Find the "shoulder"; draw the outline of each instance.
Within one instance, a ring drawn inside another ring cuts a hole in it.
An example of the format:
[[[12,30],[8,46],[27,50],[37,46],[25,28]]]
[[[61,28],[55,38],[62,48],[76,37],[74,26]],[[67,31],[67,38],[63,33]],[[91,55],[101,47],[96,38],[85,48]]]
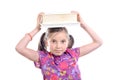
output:
[[[49,53],[44,51],[38,51],[39,56],[41,57],[45,57],[49,55]]]
[[[74,57],[79,57],[80,56],[80,52],[78,47],[74,48],[67,49],[68,54],[69,53]]]
[[[70,51],[71,52],[80,53],[79,48],[80,47],[75,47],[77,48],[68,48],[67,51],[69,52]]]

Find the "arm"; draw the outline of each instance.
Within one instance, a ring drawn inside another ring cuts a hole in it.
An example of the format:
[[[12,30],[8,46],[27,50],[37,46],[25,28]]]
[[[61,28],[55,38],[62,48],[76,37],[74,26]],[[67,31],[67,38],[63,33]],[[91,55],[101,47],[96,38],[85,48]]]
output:
[[[84,45],[80,47],[80,53],[81,55],[79,56],[83,56],[87,54],[96,49],[102,45],[102,41],[98,35],[89,27],[88,26],[87,24],[83,23],[81,23],[81,27],[87,32],[92,39],[92,42],[88,44]]]
[[[87,32],[92,39],[92,42],[88,44],[84,45],[79,48],[80,52],[80,57],[85,55],[91,52],[96,49],[102,45],[102,41],[100,37],[86,24],[81,17],[78,12],[74,12],[72,13],[77,13],[77,19],[79,23],[80,21],[80,26]]]
[[[42,23],[41,18],[42,20],[42,14],[44,13],[41,13],[38,15],[36,28],[34,29],[29,33],[24,36],[18,43],[15,48],[17,52],[24,56],[25,57],[33,61],[38,61],[39,60],[39,56],[37,51],[27,48],[28,43],[30,42],[35,35],[39,32],[41,28],[40,29],[41,25],[38,24]]]

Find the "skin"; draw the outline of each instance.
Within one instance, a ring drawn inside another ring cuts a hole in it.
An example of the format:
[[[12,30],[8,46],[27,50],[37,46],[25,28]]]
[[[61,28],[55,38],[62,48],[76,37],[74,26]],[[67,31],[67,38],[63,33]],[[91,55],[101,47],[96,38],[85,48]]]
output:
[[[42,11],[39,15],[38,13],[37,22],[37,24],[35,28],[36,29],[34,29],[30,32],[28,33],[32,36],[30,37],[29,35],[25,35],[18,43],[16,46],[16,51],[27,58],[33,61],[38,62],[39,60],[39,58],[38,51],[32,50],[34,49],[27,48],[28,43],[31,41],[31,37],[33,38],[40,30],[41,25],[38,24],[42,23],[42,15],[44,15],[44,14]],[[70,13],[77,14],[77,20],[80,24],[80,25],[88,34],[91,38],[92,40],[93,41],[89,43],[79,47],[80,53],[81,54],[80,57],[81,57],[88,54],[89,53],[93,51],[102,45],[102,41],[100,37],[85,23],[79,13],[75,11],[71,11],[72,12]],[[48,39],[46,43],[46,45],[51,52],[56,55],[61,55],[62,53],[63,52],[64,52],[68,44],[68,40],[65,33],[63,32],[58,32],[60,33],[55,33],[55,35],[51,38]],[[64,42],[63,44],[62,40],[66,40],[65,44]],[[53,40],[55,40],[55,44],[54,42]]]
[[[62,53],[65,52],[65,51],[68,46],[68,44],[69,40],[67,35],[65,31],[61,31],[61,32],[52,33],[52,35],[47,41],[47,45],[46,43],[48,50],[50,50],[51,53],[57,56],[64,54]]]

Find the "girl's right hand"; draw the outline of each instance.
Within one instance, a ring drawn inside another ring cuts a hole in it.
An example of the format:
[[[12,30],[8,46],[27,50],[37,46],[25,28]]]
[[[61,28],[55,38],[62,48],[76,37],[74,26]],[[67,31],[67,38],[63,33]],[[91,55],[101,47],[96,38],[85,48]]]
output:
[[[41,25],[43,21],[43,18],[44,12],[40,12],[38,15],[37,20],[36,28],[40,29]]]

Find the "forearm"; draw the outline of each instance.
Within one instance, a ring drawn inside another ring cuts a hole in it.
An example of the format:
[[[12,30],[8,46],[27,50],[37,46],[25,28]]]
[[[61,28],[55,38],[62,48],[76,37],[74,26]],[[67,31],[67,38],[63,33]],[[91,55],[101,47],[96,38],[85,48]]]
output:
[[[20,49],[25,48],[26,48],[28,44],[37,33],[39,32],[40,28],[41,27],[37,28],[37,27],[30,32],[25,34],[25,35],[19,42],[16,46],[16,48]]]
[[[81,55],[79,56],[83,56],[91,52],[96,49],[102,45],[102,41],[100,37],[89,27],[88,26],[88,25],[84,23],[84,25],[82,22],[81,26],[89,35],[92,39],[92,42],[91,42],[80,47],[80,51]]]
[[[92,42],[89,43],[79,47],[81,48],[79,49],[81,54],[80,56],[83,56],[98,48],[98,47],[102,45],[102,41],[100,37],[86,24],[83,20],[79,13],[77,12],[75,12],[73,13],[77,13],[77,20],[80,24],[80,25],[88,34],[92,39]]]
[[[88,33],[91,38],[92,38],[93,42],[99,43],[101,45],[102,44],[102,40],[101,39],[96,33],[97,32],[95,32],[85,23],[81,23],[80,26]]]
[[[36,34],[39,32],[39,29],[35,28],[35,29],[30,32],[31,33],[26,33],[24,37],[19,41],[15,48],[17,49],[15,50],[27,58],[33,61],[38,61],[38,56],[37,52],[31,49],[27,48],[28,43],[30,42],[35,35]]]
[[[41,25],[38,26],[30,32],[29,33],[32,38],[38,33],[41,28],[40,29]]]
[[[41,18],[42,18],[42,14],[40,13],[37,18],[37,26],[34,28],[36,29],[34,29],[30,32],[25,34],[25,35],[18,43],[15,48],[17,49],[15,50],[27,58],[33,61],[39,61],[39,56],[37,51],[35,50],[34,50],[27,48],[27,46],[34,36],[38,33],[41,28],[41,25],[40,25],[42,21]]]

